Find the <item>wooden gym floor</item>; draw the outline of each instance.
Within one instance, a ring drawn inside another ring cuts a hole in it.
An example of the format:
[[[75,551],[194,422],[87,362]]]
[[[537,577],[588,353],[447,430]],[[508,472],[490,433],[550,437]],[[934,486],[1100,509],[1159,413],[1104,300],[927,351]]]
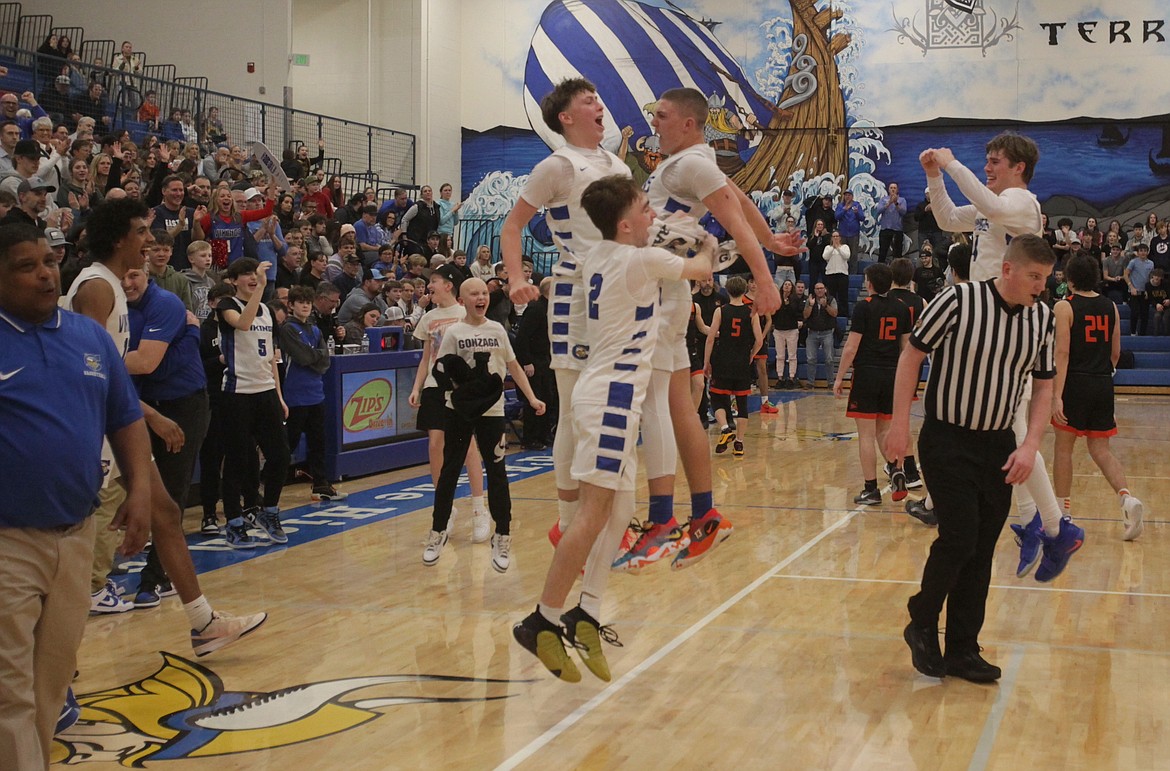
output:
[[[1116,451],[1128,470],[1131,491],[1146,502],[1147,529],[1136,542],[1122,542],[1119,505],[1080,445],[1075,466],[1074,515],[1087,532],[1086,545],[1054,585],[1014,577],[1017,552],[1008,532],[1000,541],[982,644],[1005,674],[996,686],[928,679],[914,672],[901,632],[933,533],[888,499],[882,507],[858,508],[851,501],[861,485],[852,421],[844,417],[844,403],[820,391],[787,402],[779,415],[753,416],[746,431],[746,457],[713,457],[716,501],[737,529],[711,558],[689,570],[673,572],[663,565],[638,576],[612,574],[603,620],[616,628],[625,647],[606,649],[615,680],[607,686],[582,669],[584,681],[573,686],[555,679],[511,639],[511,625],[532,609],[552,553],[545,534],[557,511],[551,471],[514,482],[513,566],[502,576],[490,569],[488,545],[471,544],[467,501],[437,567],[421,565],[421,542],[429,528],[430,506],[207,572],[202,584],[215,606],[235,613],[267,609],[270,620],[249,639],[196,662],[187,643],[185,618],[176,598],[155,609],[89,620],[74,688],[86,704],[82,724],[67,734],[72,763],[107,769],[134,762],[158,769],[609,768],[870,769],[1007,769],[1037,765],[1066,769],[1165,769],[1170,752],[1170,560],[1163,503],[1170,495],[1164,397],[1119,397]],[[427,476],[418,468],[345,483],[350,492]],[[307,503],[307,487],[286,489],[286,508]],[[688,495],[680,477],[678,517],[685,518]],[[1051,431],[1043,450],[1051,463]]]

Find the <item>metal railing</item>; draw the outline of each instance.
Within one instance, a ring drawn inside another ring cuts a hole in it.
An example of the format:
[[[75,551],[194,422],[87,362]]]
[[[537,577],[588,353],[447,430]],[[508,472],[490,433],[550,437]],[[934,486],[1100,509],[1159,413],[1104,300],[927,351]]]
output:
[[[132,74],[94,65],[84,59],[71,65],[71,72],[79,73],[84,84],[99,82],[105,86],[100,112],[98,134],[128,129],[133,140],[140,141],[148,134],[173,135],[177,127],[164,125],[173,109],[190,110],[205,153],[215,148],[207,127],[209,118],[215,117],[222,125],[227,143],[246,147],[256,141],[262,142],[279,156],[283,149],[307,145],[311,159],[317,155],[318,140],[325,140],[326,174],[340,176],[348,193],[356,192],[370,186],[380,189],[415,186],[415,136],[410,134],[208,90],[206,77],[178,78],[174,65],[148,65],[142,74]],[[28,89],[39,97],[52,90],[63,60],[0,44],[0,62],[9,67],[9,75],[0,82],[0,89],[21,93]],[[155,127],[137,119],[145,94],[154,90],[159,108],[159,125]],[[70,97],[83,115],[100,111],[78,100],[85,94],[70,93]],[[83,41],[81,48],[87,55],[98,49],[97,43],[112,45],[112,41]],[[4,4],[0,4],[0,36],[5,32]]]

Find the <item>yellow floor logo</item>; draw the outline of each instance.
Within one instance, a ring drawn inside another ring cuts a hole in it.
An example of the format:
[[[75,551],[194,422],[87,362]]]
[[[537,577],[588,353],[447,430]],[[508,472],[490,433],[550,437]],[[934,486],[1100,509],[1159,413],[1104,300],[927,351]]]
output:
[[[209,757],[276,748],[339,733],[380,717],[378,709],[411,704],[491,701],[508,698],[515,694],[470,697],[376,696],[347,701],[344,697],[357,691],[379,687],[430,682],[509,685],[531,682],[527,680],[504,680],[436,675],[404,675],[357,677],[297,685],[272,692],[228,691],[216,673],[194,662],[163,652],[164,663],[157,672],[139,681],[111,689],[77,696],[81,709],[79,722],[56,736],[52,759],[53,763],[118,762],[127,767],[143,767],[144,761]]]

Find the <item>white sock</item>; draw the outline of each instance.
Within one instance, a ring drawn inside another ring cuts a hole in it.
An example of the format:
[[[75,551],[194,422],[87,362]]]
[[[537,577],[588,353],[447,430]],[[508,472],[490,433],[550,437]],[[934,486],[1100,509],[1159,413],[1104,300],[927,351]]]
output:
[[[473,513],[483,513],[485,510],[485,496],[481,494],[477,496],[471,496],[472,506]]]
[[[1059,533],[1061,514],[1061,508],[1056,498],[1042,455],[1037,451],[1035,464],[1031,473],[1025,482],[1016,489],[1024,488],[1031,499],[1035,501],[1036,508],[1039,512],[1045,534],[1054,537]]]
[[[924,502],[927,509],[934,510],[934,503],[931,495],[928,492]]]
[[[594,543],[586,563],[580,598],[580,606],[595,619],[600,619],[602,600],[612,568],[612,564],[617,555],[620,544],[629,522],[636,512],[634,491],[616,491],[614,501],[609,519]]]
[[[578,508],[579,500],[567,501],[558,499],[557,503],[558,507],[558,518],[561,531],[564,532],[569,527]]]
[[[191,628],[197,631],[201,631],[207,627],[211,622],[213,618],[213,610],[204,595],[200,595],[198,598],[188,603],[184,603],[183,607],[188,617]]]
[[[564,611],[564,608],[552,608],[542,603],[538,603],[538,610],[545,619],[556,626],[560,627],[560,618]]]

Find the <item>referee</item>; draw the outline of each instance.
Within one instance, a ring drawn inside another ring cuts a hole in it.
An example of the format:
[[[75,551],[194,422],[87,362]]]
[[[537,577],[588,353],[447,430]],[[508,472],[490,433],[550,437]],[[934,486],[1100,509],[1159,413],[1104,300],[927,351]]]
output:
[[[932,361],[925,402],[925,419],[919,437],[922,470],[935,501],[939,529],[923,572],[921,590],[907,603],[911,620],[904,633],[916,670],[931,677],[950,675],[976,682],[992,682],[1001,676],[1000,668],[981,658],[978,638],[983,622],[995,546],[1011,507],[1012,485],[1024,481],[1031,472],[1051,411],[1054,366],[1052,311],[1038,300],[1056,258],[1044,239],[1030,234],[1014,237],[1005,254],[1000,278],[946,288],[927,306],[899,361],[894,397],[894,413],[885,448],[889,457],[904,457],[909,445],[909,412],[923,358],[930,353]],[[1033,379],[1032,407],[1025,439],[1017,450],[1012,424],[1029,373]],[[945,658],[938,644],[938,619],[945,602],[948,609]]]

